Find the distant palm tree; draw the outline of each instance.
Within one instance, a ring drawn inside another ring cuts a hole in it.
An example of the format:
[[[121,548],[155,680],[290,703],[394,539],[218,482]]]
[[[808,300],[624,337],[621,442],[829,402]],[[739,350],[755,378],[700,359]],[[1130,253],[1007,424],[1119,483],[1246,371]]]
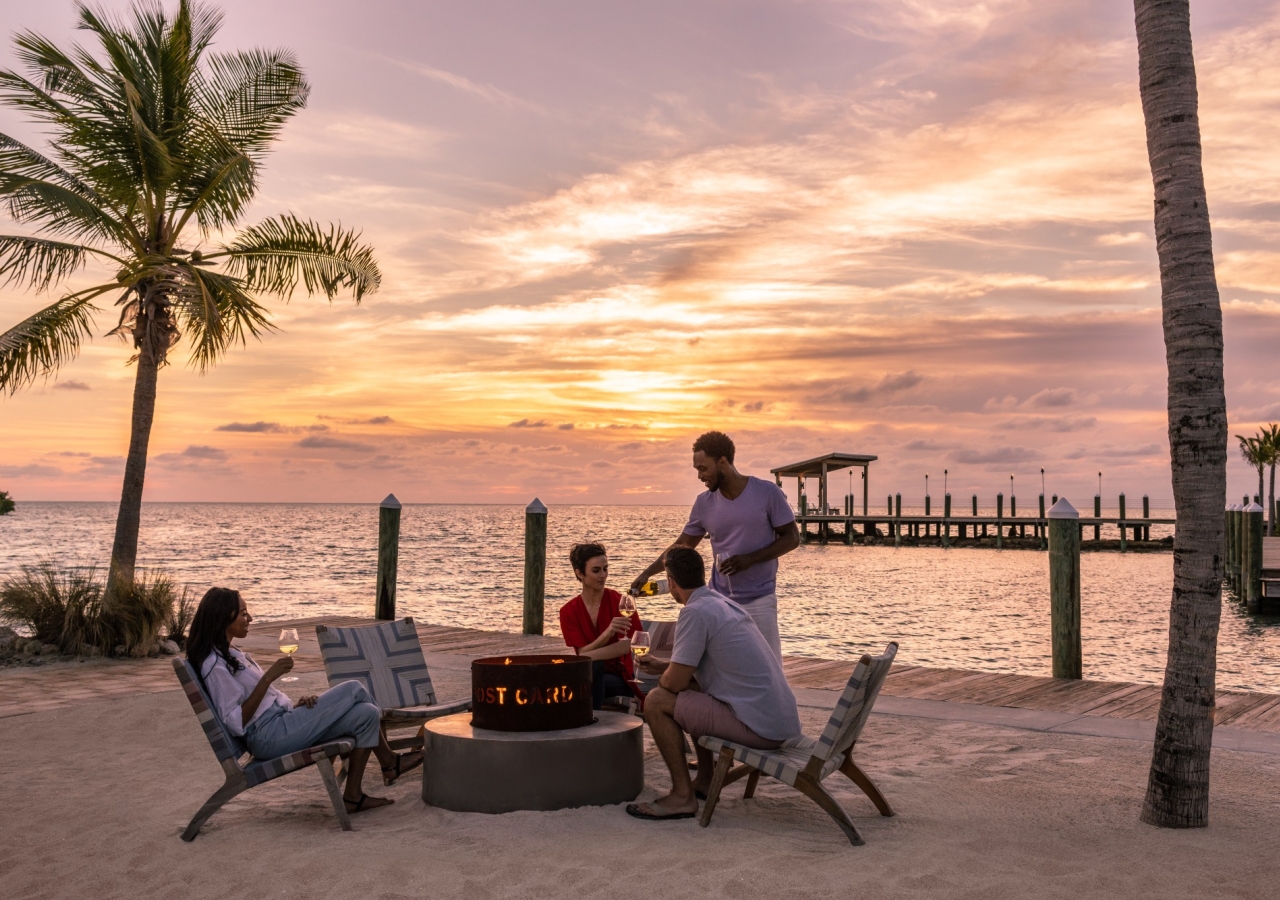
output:
[[[1276,530],[1276,506],[1275,495],[1276,469],[1280,461],[1280,425],[1271,423],[1260,430],[1258,438],[1265,448],[1264,457],[1266,464],[1269,468],[1268,512],[1268,536],[1275,536]]]
[[[91,332],[98,297],[111,296],[120,313],[112,332],[132,344],[136,369],[130,441],[107,583],[108,597],[133,580],[147,452],[155,408],[158,372],[181,337],[188,338],[193,366],[206,371],[232,346],[272,328],[267,310],[257,301],[266,294],[287,300],[300,281],[308,292],[323,291],[330,300],[347,288],[357,301],[379,286],[380,274],[371,249],[355,233],[285,214],[233,233],[256,191],[263,158],[287,119],[304,106],[310,88],[292,54],[284,51],[207,52],[222,19],[219,12],[182,0],[172,18],[150,2],[134,5],[131,22],[117,21],[77,3],[78,27],[95,36],[100,56],[78,46],[67,52],[30,31],[16,37],[17,53],[29,76],[0,71],[0,101],[23,111],[53,135],[46,154],[0,134],[0,198],[15,221],[33,226],[34,235],[0,236],[0,277],[39,291],[47,290],[93,259],[111,268],[109,280],[70,293],[0,335],[0,391],[14,392],[68,363]]]
[[[1221,611],[1228,432],[1223,375],[1223,333],[1203,175],[1188,0],[1134,0],[1140,87],[1154,188],[1154,222],[1162,291],[1162,314],[1168,374],[1168,413],[1172,483],[1177,512],[1168,654],[1142,820],[1163,827],[1199,827],[1208,823],[1210,756],[1215,698],[1216,650]]]
[[[1264,474],[1267,463],[1267,446],[1261,436],[1255,437],[1247,437],[1240,435],[1236,435],[1241,456],[1251,467],[1255,468],[1258,474],[1259,483],[1257,497],[1260,501],[1263,495]]]

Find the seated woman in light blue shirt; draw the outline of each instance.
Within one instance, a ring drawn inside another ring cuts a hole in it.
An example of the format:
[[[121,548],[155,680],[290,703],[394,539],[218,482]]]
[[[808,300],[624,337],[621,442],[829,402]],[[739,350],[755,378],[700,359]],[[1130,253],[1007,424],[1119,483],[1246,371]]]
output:
[[[242,737],[254,758],[271,759],[342,737],[355,737],[356,749],[350,754],[344,798],[349,813],[390,805],[392,799],[368,796],[362,791],[362,778],[371,751],[379,758],[386,784],[391,784],[400,773],[421,764],[422,753],[396,755],[387,744],[380,728],[381,711],[363,685],[353,680],[338,684],[321,695],[301,697],[296,705],[272,683],[292,669],[293,661],[289,655],[278,659],[264,672],[249,655],[230,644],[232,640],[246,638],[252,617],[238,591],[212,587],[202,598],[192,621],[187,642],[187,657],[206,690],[223,725],[233,734]]]

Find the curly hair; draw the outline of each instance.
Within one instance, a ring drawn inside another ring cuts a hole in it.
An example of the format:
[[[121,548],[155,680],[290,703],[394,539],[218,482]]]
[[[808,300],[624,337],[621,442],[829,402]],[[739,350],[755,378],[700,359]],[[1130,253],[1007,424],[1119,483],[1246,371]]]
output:
[[[724,458],[733,465],[735,454],[735,446],[732,440],[725,433],[718,431],[710,431],[699,436],[693,445],[692,449],[694,453],[702,451],[711,459]]]

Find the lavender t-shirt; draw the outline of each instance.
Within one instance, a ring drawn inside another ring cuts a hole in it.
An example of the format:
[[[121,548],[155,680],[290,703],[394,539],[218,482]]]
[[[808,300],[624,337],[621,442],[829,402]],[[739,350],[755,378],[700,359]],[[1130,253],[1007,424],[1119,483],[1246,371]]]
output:
[[[702,493],[695,501],[683,533],[696,537],[709,536],[716,560],[756,551],[773,543],[777,536],[774,529],[794,522],[795,518],[783,492],[775,484],[748,475],[748,483],[741,494],[733,500],[726,499],[719,491]],[[742,605],[775,592],[778,564],[775,558],[728,577],[720,573],[714,564],[710,585],[712,589]]]

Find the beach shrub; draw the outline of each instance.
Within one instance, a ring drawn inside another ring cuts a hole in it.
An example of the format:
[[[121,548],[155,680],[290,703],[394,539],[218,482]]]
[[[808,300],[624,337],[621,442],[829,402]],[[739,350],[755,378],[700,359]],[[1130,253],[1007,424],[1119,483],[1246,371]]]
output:
[[[16,508],[16,504],[9,494],[4,491],[0,491],[0,515],[10,514]]]
[[[55,645],[65,654],[89,654],[95,650],[105,655],[145,657],[160,640],[162,627],[178,625],[183,635],[190,618],[191,601],[186,591],[179,597],[173,580],[163,573],[144,573],[108,602],[96,568],[78,569],[61,567],[49,560],[22,567],[19,573],[0,584],[0,618],[28,626],[40,642]],[[186,610],[177,610],[185,599]]]
[[[180,594],[174,602],[170,616],[166,626],[166,634],[168,639],[174,641],[180,649],[185,649],[188,630],[197,605],[195,597],[188,586],[184,586]]]

